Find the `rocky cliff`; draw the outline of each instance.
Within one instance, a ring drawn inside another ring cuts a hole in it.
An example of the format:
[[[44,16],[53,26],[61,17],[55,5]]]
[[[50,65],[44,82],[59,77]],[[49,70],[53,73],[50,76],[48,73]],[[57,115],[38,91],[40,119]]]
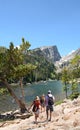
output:
[[[58,70],[64,66],[68,66],[70,62],[76,55],[80,55],[80,48],[76,49],[78,50],[73,51],[67,55],[63,57],[58,61],[55,62],[56,67],[57,65]]]
[[[61,58],[60,53],[58,51],[57,46],[45,46],[38,48],[34,49],[35,53],[36,51],[38,55],[40,53],[41,54],[42,52],[42,54],[48,61],[52,62],[59,61]]]

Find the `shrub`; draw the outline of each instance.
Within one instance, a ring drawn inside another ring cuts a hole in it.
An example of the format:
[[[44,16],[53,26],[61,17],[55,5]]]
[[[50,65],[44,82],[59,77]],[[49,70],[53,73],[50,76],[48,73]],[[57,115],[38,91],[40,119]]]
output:
[[[73,100],[74,98],[78,98],[79,94],[79,92],[76,92],[70,95],[70,99]]]

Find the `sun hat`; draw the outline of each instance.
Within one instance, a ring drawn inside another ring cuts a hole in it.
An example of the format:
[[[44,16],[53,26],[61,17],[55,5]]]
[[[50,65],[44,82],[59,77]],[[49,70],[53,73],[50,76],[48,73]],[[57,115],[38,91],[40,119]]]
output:
[[[36,98],[36,100],[40,100],[39,97],[40,96],[36,96],[35,100]]]

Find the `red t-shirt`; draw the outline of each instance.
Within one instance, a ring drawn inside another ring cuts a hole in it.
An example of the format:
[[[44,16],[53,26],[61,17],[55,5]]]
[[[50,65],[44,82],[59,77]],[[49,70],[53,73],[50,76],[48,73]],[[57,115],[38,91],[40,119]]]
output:
[[[40,101],[38,100],[36,100],[35,99],[34,104],[37,108],[38,109],[39,109]]]

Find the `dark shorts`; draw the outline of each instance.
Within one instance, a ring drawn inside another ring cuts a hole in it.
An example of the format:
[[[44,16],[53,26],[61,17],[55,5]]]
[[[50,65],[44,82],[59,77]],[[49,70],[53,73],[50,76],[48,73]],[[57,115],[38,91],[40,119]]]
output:
[[[53,107],[54,106],[50,105],[46,107],[46,111],[50,110],[52,113],[53,109]]]
[[[45,103],[42,103],[41,106],[44,107],[45,107]]]

